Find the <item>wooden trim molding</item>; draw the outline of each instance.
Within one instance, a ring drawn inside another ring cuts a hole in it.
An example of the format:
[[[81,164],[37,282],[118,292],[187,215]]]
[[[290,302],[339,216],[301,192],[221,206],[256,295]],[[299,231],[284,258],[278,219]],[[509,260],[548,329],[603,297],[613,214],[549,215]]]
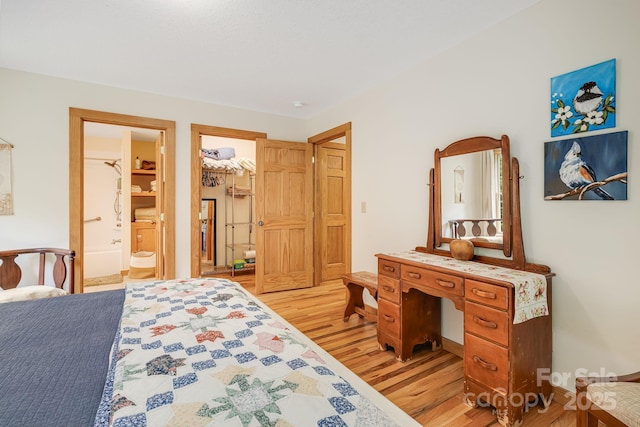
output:
[[[351,132],[351,122],[349,122],[344,124],[328,130],[316,135],[312,136],[308,138],[308,142],[314,144],[319,144],[333,140],[341,137],[346,135]]]
[[[442,349],[459,357],[464,359],[464,346],[452,340],[442,337]]]
[[[176,122],[173,121],[98,111],[69,107],[69,245],[76,253],[74,265],[75,271],[73,289],[73,293],[83,293],[84,230],[84,205],[84,122],[91,122],[158,130],[165,132],[165,162],[164,167],[165,185],[164,224],[166,238],[164,244],[164,266],[163,279],[170,279],[175,278],[175,157]]]

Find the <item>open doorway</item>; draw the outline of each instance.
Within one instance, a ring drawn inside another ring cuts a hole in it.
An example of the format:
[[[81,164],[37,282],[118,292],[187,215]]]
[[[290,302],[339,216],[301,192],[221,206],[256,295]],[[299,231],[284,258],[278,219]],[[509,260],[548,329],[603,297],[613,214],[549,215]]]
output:
[[[128,276],[132,279],[158,278],[158,250],[156,246],[158,229],[157,194],[156,143],[162,139],[162,131],[90,122],[85,122],[84,127],[84,275],[83,286],[101,286],[122,283]],[[141,267],[145,262],[152,265]]]
[[[314,174],[314,227],[313,250],[315,255],[313,262],[313,286],[338,280],[342,275],[351,271],[351,122],[334,128],[308,138],[307,143],[314,145],[314,152],[316,160]],[[201,260],[203,256],[202,241],[202,218],[206,218],[202,203],[202,167],[201,138],[206,135],[243,139],[253,142],[259,139],[265,139],[267,134],[211,126],[192,124],[191,131],[191,159],[192,165],[191,188],[192,192],[191,227],[191,260],[191,277],[200,277],[203,273]],[[261,197],[273,197],[273,189],[268,189]],[[261,195],[256,192],[256,207],[260,204]],[[280,246],[271,249],[279,250]],[[258,226],[260,222],[256,215]],[[257,155],[256,162],[260,162]]]
[[[193,124],[191,128],[191,160],[192,164],[191,187],[192,191],[191,228],[191,277],[200,277],[204,275],[220,274],[253,273],[255,266],[252,262],[252,253],[255,249],[255,205],[254,201],[255,149],[255,139],[267,137],[264,133]],[[206,202],[215,199],[215,209],[212,213],[215,218],[215,229],[211,229],[212,223],[209,210],[213,205]],[[215,236],[215,241],[210,241],[213,247],[207,252],[205,239]],[[222,156],[204,156],[209,153],[224,148]],[[223,162],[215,162],[215,157]],[[215,252],[214,260],[210,255]]]
[[[255,160],[256,152],[255,141],[207,135],[203,135],[201,139],[202,155],[202,175],[201,198],[202,203],[201,222],[203,229],[203,251],[201,255],[201,275],[230,274],[253,273],[255,269]]]
[[[85,268],[91,260],[85,256],[85,245],[92,246],[86,238],[85,224],[102,223],[102,215],[88,211],[94,202],[85,196],[85,158],[90,156],[96,164],[120,175],[107,180],[107,185],[116,187],[111,195],[105,196],[113,207],[113,214],[105,214],[106,218],[114,219],[107,226],[113,225],[114,230],[107,231],[109,245],[113,242],[114,247],[120,243],[121,273],[124,267],[130,267],[127,262],[134,258],[129,256],[137,239],[134,234],[145,234],[133,231],[135,212],[139,203],[155,206],[156,225],[150,219],[151,231],[147,232],[147,241],[152,238],[155,255],[154,277],[167,279],[175,277],[175,179],[175,122],[87,110],[70,108],[70,247],[76,251],[73,293],[80,293],[84,291]],[[122,139],[119,157],[116,148],[108,149],[109,155],[97,151],[89,136],[85,134],[85,123],[89,128],[95,124],[112,125],[128,128],[123,133],[129,136]],[[137,140],[135,136],[150,131],[157,138],[154,142]],[[142,187],[140,193],[132,196],[133,185]],[[147,268],[148,260],[139,263],[141,269]],[[119,238],[117,234],[118,216],[120,217],[120,227]],[[87,157],[86,149],[93,154]],[[116,192],[119,181],[120,193]],[[142,165],[143,158],[147,163]]]

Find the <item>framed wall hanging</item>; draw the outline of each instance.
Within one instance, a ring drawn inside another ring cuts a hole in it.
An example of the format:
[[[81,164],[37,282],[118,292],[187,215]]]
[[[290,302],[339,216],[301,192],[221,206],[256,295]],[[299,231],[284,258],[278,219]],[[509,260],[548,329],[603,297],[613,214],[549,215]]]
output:
[[[544,173],[545,179],[544,190],[545,200],[627,200],[627,147],[628,131],[622,131],[613,133],[591,136],[585,136],[562,140],[547,142],[544,149]]]
[[[553,137],[586,132],[598,129],[602,129],[615,127],[616,117],[616,108],[615,104],[616,96],[616,60],[612,59],[607,61],[565,74],[551,78],[551,136]]]
[[[11,180],[12,176],[11,157],[11,152],[13,148],[13,145],[0,137],[0,215],[13,215],[12,181]]]

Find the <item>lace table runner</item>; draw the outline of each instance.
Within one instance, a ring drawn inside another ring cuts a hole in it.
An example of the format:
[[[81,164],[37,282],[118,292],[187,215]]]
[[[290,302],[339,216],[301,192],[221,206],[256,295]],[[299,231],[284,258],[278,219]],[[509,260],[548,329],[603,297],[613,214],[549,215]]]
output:
[[[414,251],[382,253],[384,255],[448,269],[512,283],[515,287],[515,310],[513,323],[517,324],[534,318],[549,315],[547,300],[547,280],[543,275],[526,271],[512,269],[469,261],[461,261],[451,258]]]

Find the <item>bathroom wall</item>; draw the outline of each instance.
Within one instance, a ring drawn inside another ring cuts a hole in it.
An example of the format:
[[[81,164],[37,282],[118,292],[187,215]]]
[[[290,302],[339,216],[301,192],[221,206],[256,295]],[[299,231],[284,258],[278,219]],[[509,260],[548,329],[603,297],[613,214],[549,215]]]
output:
[[[84,199],[85,223],[84,227],[85,251],[85,278],[97,277],[120,273],[121,269],[122,233],[121,221],[115,210],[116,205],[121,210],[121,201],[116,200],[119,175],[114,168],[104,163],[113,161],[120,158],[120,141],[116,139],[92,137],[85,137],[84,184],[85,182]]]

